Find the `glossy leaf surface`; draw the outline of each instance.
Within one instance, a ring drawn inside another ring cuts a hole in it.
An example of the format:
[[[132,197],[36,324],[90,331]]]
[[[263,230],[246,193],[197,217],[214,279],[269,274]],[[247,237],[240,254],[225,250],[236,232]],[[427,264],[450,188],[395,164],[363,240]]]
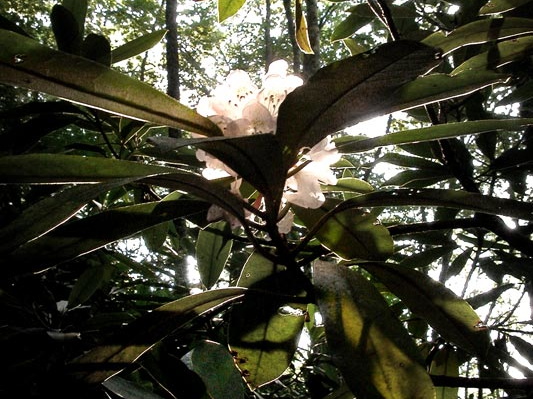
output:
[[[80,57],[51,49],[27,37],[8,31],[0,31],[0,82],[39,91],[85,105],[132,118],[200,133],[209,136],[222,134],[215,124],[163,93],[144,83],[131,78],[99,64]]]
[[[435,398],[435,392],[432,382],[424,368],[417,348],[405,329],[393,315],[384,299],[370,282],[358,273],[332,263],[315,261],[313,267],[313,279],[320,311],[324,320],[328,344],[334,360],[351,390],[357,397],[402,399],[415,398]]]
[[[469,352],[481,356],[485,355],[489,345],[489,339],[488,330],[481,326],[481,321],[478,315],[467,302],[456,295],[449,289],[440,283],[432,279],[427,275],[416,270],[407,268],[400,265],[367,263],[361,265],[384,284],[409,307],[412,312],[425,319],[444,339],[457,345]]]

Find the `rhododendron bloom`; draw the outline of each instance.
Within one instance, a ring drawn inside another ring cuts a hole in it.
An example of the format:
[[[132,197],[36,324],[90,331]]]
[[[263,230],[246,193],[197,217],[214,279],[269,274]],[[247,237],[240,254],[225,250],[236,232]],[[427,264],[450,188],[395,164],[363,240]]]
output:
[[[267,133],[275,133],[279,107],[288,94],[303,83],[301,78],[287,73],[288,65],[284,60],[277,60],[270,65],[260,88],[254,84],[247,73],[240,70],[232,71],[221,85],[214,90],[211,96],[201,98],[196,110],[218,125],[225,137],[236,137]],[[320,184],[336,184],[336,178],[329,166],[340,159],[340,155],[328,136],[311,148],[303,149],[301,158],[291,171],[285,185],[284,203],[289,202],[302,207],[311,208],[318,208],[325,200]],[[210,178],[226,176],[234,176],[237,180],[238,174],[222,162],[204,151],[198,149],[196,158],[206,163],[206,169],[202,172],[205,177]],[[287,233],[292,225],[293,215],[288,211],[278,224],[280,232]]]

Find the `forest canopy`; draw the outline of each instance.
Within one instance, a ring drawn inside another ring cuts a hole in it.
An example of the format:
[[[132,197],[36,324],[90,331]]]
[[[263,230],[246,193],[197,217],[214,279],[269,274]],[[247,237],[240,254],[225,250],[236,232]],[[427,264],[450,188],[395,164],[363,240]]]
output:
[[[3,0],[0,4],[0,340],[3,357],[0,394],[7,397],[203,399],[273,398],[376,399],[532,398],[533,392],[533,179],[533,9],[531,0],[473,0],[469,1],[331,0],[104,1],[72,0],[38,2]]]

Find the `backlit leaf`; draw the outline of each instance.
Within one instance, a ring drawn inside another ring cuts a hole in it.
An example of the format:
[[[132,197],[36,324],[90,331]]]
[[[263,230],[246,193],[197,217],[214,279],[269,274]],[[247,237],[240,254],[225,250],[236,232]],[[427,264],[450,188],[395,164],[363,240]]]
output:
[[[234,354],[236,362],[249,386],[253,389],[268,383],[278,378],[288,367],[293,357],[304,322],[304,313],[307,305],[300,303],[291,303],[287,300],[286,295],[298,295],[302,293],[298,280],[281,265],[277,265],[263,257],[257,253],[253,253],[248,259],[239,278],[238,285],[270,292],[270,296],[247,297],[242,303],[233,307],[229,326],[229,342],[230,348]],[[285,298],[275,296],[283,293]]]
[[[231,251],[233,241],[230,239],[231,230],[227,222],[222,221],[210,224],[199,232],[196,244],[196,259],[201,280],[205,287],[210,288],[216,283],[225,265]]]
[[[209,120],[170,97],[148,85],[92,61],[63,52],[54,50],[40,44],[36,41],[10,31],[0,31],[0,82],[31,89],[99,109],[153,123],[188,130],[209,136],[222,135],[217,126]]]
[[[431,363],[429,371],[431,375],[442,375],[450,377],[459,377],[459,362],[456,349],[448,345],[446,345],[436,353]],[[440,387],[436,387],[436,399],[458,399],[458,387]]]
[[[390,95],[395,89],[425,73],[440,62],[436,49],[412,41],[398,41],[382,45],[368,52],[335,62],[321,69],[304,84],[290,93],[280,106],[276,136],[281,140],[290,162],[301,147],[311,147],[328,135],[356,123],[388,112],[393,107],[397,106],[397,98]]]
[[[114,337],[114,343],[102,344],[90,350],[73,361],[70,365],[73,375],[86,382],[96,384],[102,382],[137,360],[142,354],[168,335],[179,329],[204,313],[212,310],[241,298],[246,292],[246,288],[226,288],[208,291],[182,298],[164,305],[129,324],[121,333],[121,337]]]
[[[320,312],[324,320],[328,344],[334,361],[353,393],[358,397],[391,399],[426,398],[435,398],[435,389],[425,369],[415,344],[401,324],[393,315],[384,299],[370,282],[358,273],[331,263],[316,260],[313,265],[313,279]]]
[[[301,51],[305,54],[312,54],[314,53],[309,39],[307,22],[302,10],[302,0],[295,0],[295,4],[296,12],[295,10],[296,28],[296,41]]]
[[[459,346],[470,353],[483,357],[488,349],[489,343],[488,330],[481,326],[480,318],[468,303],[456,295],[449,289],[425,274],[416,270],[397,265],[389,264],[366,263],[360,265],[376,277],[391,290],[391,292],[398,296],[412,312],[423,318],[446,340]]]
[[[222,22],[234,15],[241,9],[244,4],[245,4],[246,0],[218,0],[218,22]]]
[[[507,17],[505,18],[500,18],[480,19],[462,26],[447,34],[442,31],[438,31],[424,39],[422,42],[429,46],[440,48],[446,54],[464,46],[486,43],[492,41],[506,39],[524,35],[528,35],[533,34],[533,21],[527,18]]]
[[[128,42],[112,50],[111,55],[111,63],[117,63],[140,54],[150,49],[157,44],[163,39],[166,34],[167,30],[165,29],[161,29],[139,37]]]
[[[489,0],[479,11],[479,15],[486,15],[502,13],[513,9],[528,3],[532,0]]]
[[[308,229],[312,230],[323,246],[345,259],[358,259],[383,260],[389,257],[393,251],[393,241],[388,231],[384,226],[380,225],[374,216],[360,209],[351,209],[331,215],[327,214],[340,203],[335,200],[327,200],[319,209],[310,209],[298,207],[293,205],[293,209],[297,216],[301,219]]]

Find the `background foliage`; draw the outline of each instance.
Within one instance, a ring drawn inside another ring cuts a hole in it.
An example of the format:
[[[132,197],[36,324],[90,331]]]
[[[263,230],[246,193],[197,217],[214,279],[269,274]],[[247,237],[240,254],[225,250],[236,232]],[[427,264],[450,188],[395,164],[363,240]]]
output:
[[[533,20],[530,1],[392,1],[272,2],[221,0],[217,4],[206,2],[99,1],[21,2],[5,0],[0,3],[0,269],[0,343],[3,355],[0,394],[11,397],[164,398],[381,398],[532,397],[533,247],[531,243],[533,208],[531,204]],[[217,125],[194,111],[198,99],[211,91],[231,70],[246,69],[257,83],[271,61],[285,58],[306,83],[288,95],[279,110],[276,133],[234,138],[223,137]],[[285,179],[304,148],[310,148],[330,134],[343,158],[333,165],[338,184],[321,186],[327,200],[317,210],[288,204],[296,216],[290,233],[280,234],[277,225]],[[238,197],[228,190],[228,179],[208,180],[200,175],[205,165],[195,157],[200,148],[222,160],[245,179]],[[226,220],[208,221],[208,211],[214,203],[239,222],[237,227]]]

